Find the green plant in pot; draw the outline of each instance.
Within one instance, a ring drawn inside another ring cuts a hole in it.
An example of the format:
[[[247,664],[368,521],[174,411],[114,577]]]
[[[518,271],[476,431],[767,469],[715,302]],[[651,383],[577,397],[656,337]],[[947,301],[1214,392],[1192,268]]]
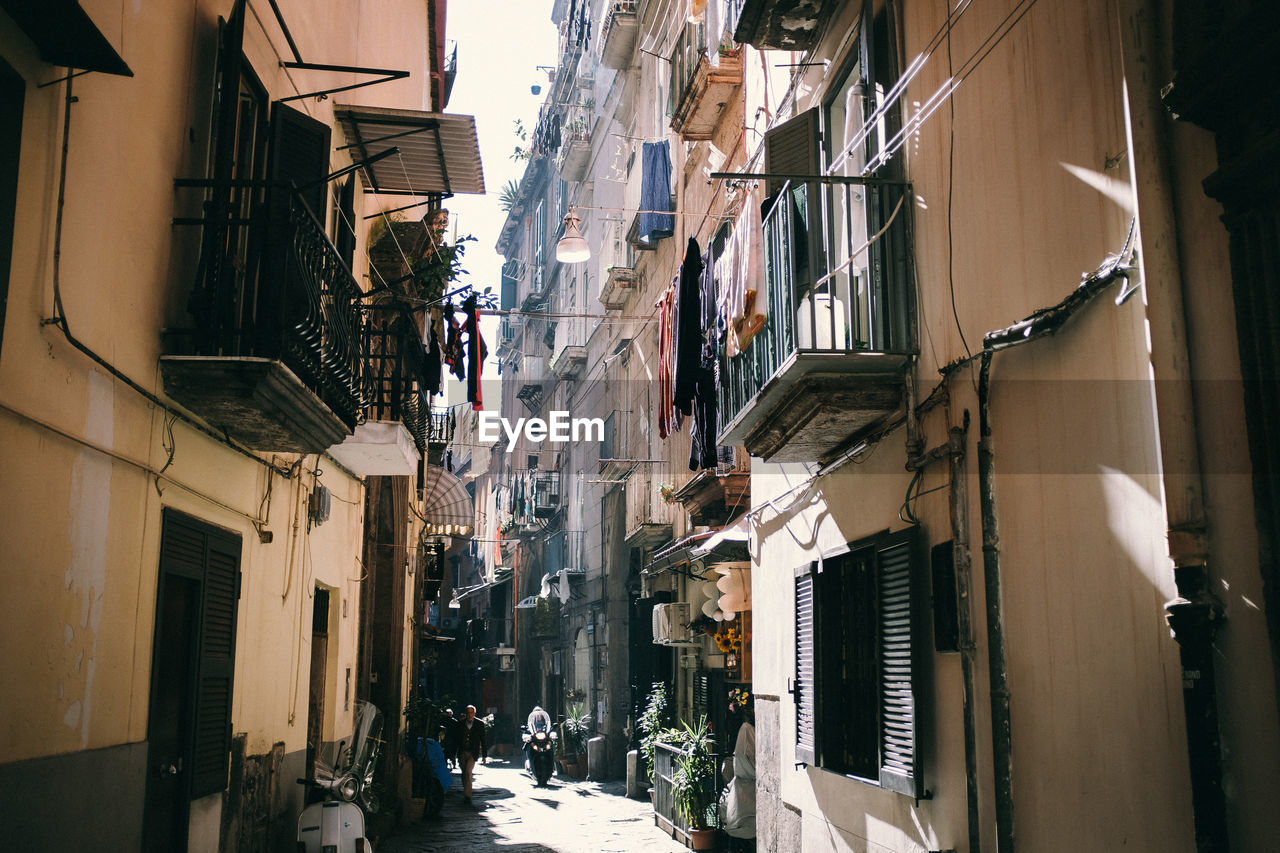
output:
[[[686,723],[680,737],[683,753],[676,759],[672,787],[675,804],[691,831],[691,843],[694,849],[707,849],[714,844],[714,812],[717,798],[715,761],[712,752],[714,741],[704,715],[693,728]]]
[[[570,705],[561,724],[560,742],[564,757],[564,763],[579,765],[577,776],[585,775],[587,741],[590,733],[591,715],[585,712],[585,707],[581,703]]]
[[[651,781],[655,759],[656,745],[662,738],[662,733],[667,729],[669,721],[669,710],[665,682],[655,682],[651,686],[644,709],[637,720],[637,728],[640,733],[640,754],[644,761],[646,775]]]

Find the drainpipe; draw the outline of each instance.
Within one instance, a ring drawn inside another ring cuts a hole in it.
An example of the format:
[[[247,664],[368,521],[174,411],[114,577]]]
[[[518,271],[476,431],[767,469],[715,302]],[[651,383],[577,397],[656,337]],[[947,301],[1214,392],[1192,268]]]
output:
[[[976,690],[975,645],[972,632],[971,593],[971,554],[969,536],[968,504],[969,496],[966,459],[969,412],[965,409],[963,426],[954,426],[949,429],[950,491],[950,514],[953,542],[953,556],[958,604],[957,612],[963,684],[963,732],[968,820],[969,850],[975,853],[982,850],[978,793],[975,703]]]
[[[1151,355],[1164,502],[1177,597],[1165,604],[1166,618],[1180,653],[1192,806],[1197,851],[1221,853],[1229,849],[1218,718],[1213,651],[1215,633],[1224,616],[1222,606],[1212,590],[1194,403],[1174,205],[1171,192],[1174,183],[1165,133],[1171,121],[1160,100],[1159,81],[1170,79],[1169,70],[1157,64],[1163,43],[1156,36],[1156,21],[1164,21],[1159,4],[1144,0],[1121,0],[1118,20],[1124,76],[1124,112],[1131,185],[1142,250],[1137,262],[1147,291],[1146,310],[1151,337]]]
[[[1001,603],[999,536],[995,494],[993,441],[989,414],[990,396],[990,369],[994,351],[989,344],[982,353],[978,390],[979,421],[978,460],[984,578],[985,588],[993,746],[995,808],[996,812],[996,851],[1010,853],[1014,850],[1014,819],[1012,789],[1012,743],[1010,705]]]

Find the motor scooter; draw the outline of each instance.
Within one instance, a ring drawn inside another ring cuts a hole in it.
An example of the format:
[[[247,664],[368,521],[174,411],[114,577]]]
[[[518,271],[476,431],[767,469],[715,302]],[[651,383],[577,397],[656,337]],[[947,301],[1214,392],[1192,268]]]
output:
[[[356,709],[355,729],[349,750],[344,742],[338,744],[332,763],[316,756],[314,778],[296,780],[301,784],[326,796],[324,800],[307,805],[299,816],[297,838],[299,853],[373,853],[373,846],[365,836],[365,811],[375,813],[379,806],[373,779],[379,751],[382,722],[381,712],[371,703],[359,702]]]
[[[530,732],[526,726],[522,732],[522,740],[526,756],[525,769],[533,775],[538,786],[545,786],[552,774],[554,766],[554,759],[557,736],[555,732],[540,729]]]

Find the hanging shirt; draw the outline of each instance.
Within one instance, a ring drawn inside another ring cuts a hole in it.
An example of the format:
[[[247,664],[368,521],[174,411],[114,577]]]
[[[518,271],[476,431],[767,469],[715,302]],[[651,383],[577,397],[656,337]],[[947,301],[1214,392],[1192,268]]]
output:
[[[737,218],[725,252],[718,261],[721,286],[720,298],[726,329],[726,354],[731,357],[739,355],[765,323],[768,304],[764,279],[763,234],[761,207],[757,192],[752,191],[745,196],[742,209]]]
[[[431,308],[426,318],[427,328],[425,391],[429,394],[439,394],[442,384],[443,346],[439,329],[441,321],[441,314],[438,308]]]

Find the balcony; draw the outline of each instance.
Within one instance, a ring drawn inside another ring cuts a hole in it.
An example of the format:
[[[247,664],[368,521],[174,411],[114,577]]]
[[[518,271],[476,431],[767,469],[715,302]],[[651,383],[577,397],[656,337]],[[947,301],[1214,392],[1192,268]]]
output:
[[[676,506],[661,498],[650,464],[641,464],[628,480],[626,486],[626,533],[624,541],[628,548],[651,548],[671,540]]]
[[[615,0],[606,9],[600,33],[600,64],[610,69],[621,70],[629,68],[634,55],[639,28],[639,20],[636,0]]]
[[[773,461],[828,460],[897,410],[902,404],[903,373],[914,342],[908,241],[909,193],[902,186],[812,182],[785,185],[764,221],[767,321],[741,355],[723,360],[719,396],[722,428],[717,440],[720,445],[743,445],[753,455]],[[877,239],[867,238],[884,229]]]
[[[573,107],[568,112],[563,123],[559,173],[562,178],[568,181],[580,181],[585,176],[591,155],[591,129],[592,117],[589,110],[582,107]]]
[[[713,67],[708,58],[704,26],[687,24],[671,57],[671,91],[678,94],[670,127],[687,140],[709,140],[729,106],[734,100],[743,82],[742,53],[740,49],[711,46],[718,54],[718,65]]]
[[[533,514],[537,519],[545,519],[554,516],[561,509],[561,481],[559,471],[534,471],[530,477],[530,483]]]
[[[370,395],[363,382],[361,343],[363,323],[360,288],[307,206],[292,189],[254,184],[234,187],[229,202],[207,204],[204,218],[175,222],[202,225],[201,257],[189,306],[195,327],[166,331],[167,353],[160,364],[165,395],[256,452],[320,453],[344,439],[361,419]]]
[[[672,499],[682,504],[694,525],[723,525],[750,506],[750,457],[743,447],[719,447],[718,452],[718,462],[715,468],[700,471],[673,493]]]
[[[556,324],[553,343],[554,347],[550,370],[560,379],[575,378],[580,375],[587,362],[587,349],[586,345],[587,333],[585,318],[568,318]]]
[[[735,41],[762,49],[806,51],[813,47],[822,31],[825,20],[840,3],[836,0],[743,0],[733,35]]]
[[[631,456],[629,436],[631,419],[631,413],[615,410],[606,417],[603,440],[600,444],[599,471],[600,476],[605,479],[622,478],[634,465]]]
[[[407,476],[415,473],[422,453],[426,451],[430,433],[425,353],[421,337],[413,317],[399,308],[388,311],[374,310],[365,325],[362,337],[363,378],[370,395],[366,421],[357,426],[353,434],[329,449],[330,455],[359,476]]]
[[[604,307],[609,310],[620,310],[625,307],[626,301],[635,290],[638,280],[638,275],[633,267],[623,266],[610,266],[607,272],[607,276],[601,287],[599,300]]]

